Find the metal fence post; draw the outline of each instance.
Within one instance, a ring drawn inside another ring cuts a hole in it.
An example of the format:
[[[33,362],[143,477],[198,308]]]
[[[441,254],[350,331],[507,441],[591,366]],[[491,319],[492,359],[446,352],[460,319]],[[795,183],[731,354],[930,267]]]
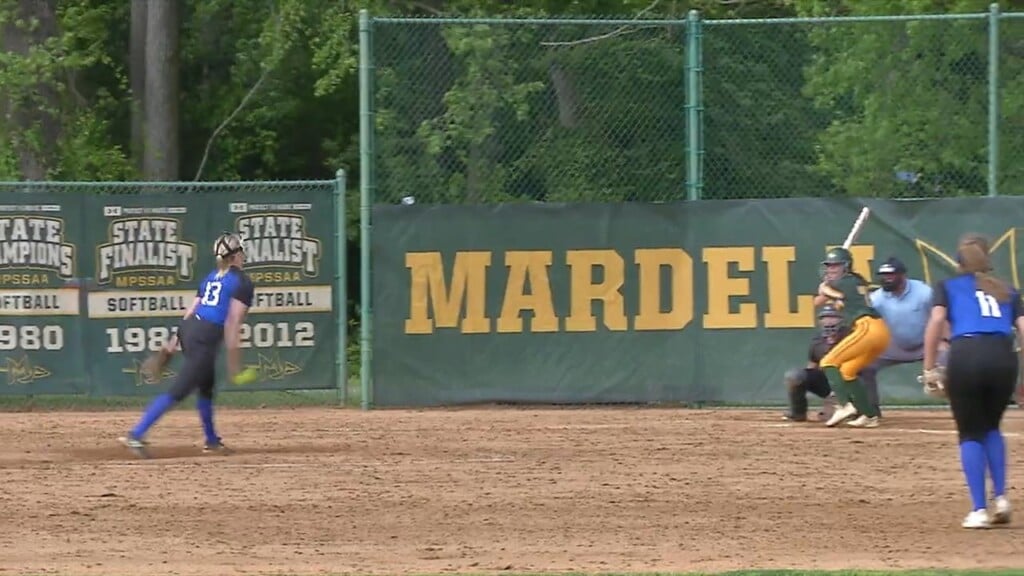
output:
[[[988,22],[989,26],[989,67],[988,82],[989,86],[988,121],[988,196],[998,196],[999,144],[999,62],[1000,48],[999,31],[1000,9],[998,3],[992,2],[990,6]]]
[[[367,410],[372,404],[372,382],[371,363],[372,359],[371,338],[372,315],[371,310],[371,254],[370,249],[371,221],[371,207],[374,197],[374,165],[375,159],[374,146],[373,87],[372,22],[366,9],[361,9],[359,15],[360,144],[360,346],[361,350],[360,361],[361,407]]]
[[[687,161],[686,178],[687,200],[700,200],[703,184],[702,162],[703,158],[702,91],[702,23],[699,11],[689,10],[685,29],[686,41],[686,103]]]
[[[347,334],[348,323],[347,306],[347,228],[346,205],[346,173],[344,169],[339,169],[336,174],[336,179],[334,193],[336,222],[335,235],[336,265],[335,281],[336,305],[338,307],[337,328],[336,376],[340,402],[343,406],[348,404],[348,379]]]

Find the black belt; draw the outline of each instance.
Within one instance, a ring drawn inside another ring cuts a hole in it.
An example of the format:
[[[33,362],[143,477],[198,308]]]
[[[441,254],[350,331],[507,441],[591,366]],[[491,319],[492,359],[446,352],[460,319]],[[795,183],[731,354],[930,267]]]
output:
[[[950,340],[955,340],[963,338],[997,338],[1011,340],[1013,335],[1000,332],[975,332],[973,333],[968,333],[955,336]]]

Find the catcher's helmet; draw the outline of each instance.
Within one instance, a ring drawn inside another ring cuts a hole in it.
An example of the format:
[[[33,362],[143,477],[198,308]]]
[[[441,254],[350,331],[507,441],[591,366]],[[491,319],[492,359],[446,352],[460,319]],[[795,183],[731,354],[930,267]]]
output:
[[[822,306],[817,315],[820,328],[823,336],[828,337],[835,335],[840,330],[844,316],[841,311],[831,304],[827,304]]]
[[[824,304],[820,309],[817,316],[819,320],[832,317],[837,318],[842,318],[843,316],[842,312],[832,304]]]

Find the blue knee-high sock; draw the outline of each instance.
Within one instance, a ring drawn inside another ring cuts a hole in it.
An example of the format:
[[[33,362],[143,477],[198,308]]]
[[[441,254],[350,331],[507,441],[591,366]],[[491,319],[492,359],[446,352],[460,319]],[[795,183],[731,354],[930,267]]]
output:
[[[986,487],[985,483],[986,463],[985,449],[981,442],[974,441],[963,441],[960,445],[962,467],[972,500],[973,510],[986,509]]]
[[[207,443],[218,443],[219,439],[215,432],[213,417],[213,401],[209,398],[199,397],[197,400],[197,406],[202,423],[205,436]]]
[[[150,404],[131,433],[134,438],[138,439],[142,439],[148,431],[176,402],[170,394],[165,393],[156,397]]]
[[[1006,449],[1003,434],[997,429],[989,431],[984,440],[984,445],[989,472],[992,478],[994,489],[994,497],[1005,496],[1006,479]]]

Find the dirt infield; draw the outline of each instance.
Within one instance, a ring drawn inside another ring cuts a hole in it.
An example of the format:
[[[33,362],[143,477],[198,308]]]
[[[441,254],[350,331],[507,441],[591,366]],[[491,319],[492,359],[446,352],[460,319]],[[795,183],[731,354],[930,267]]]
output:
[[[132,424],[138,413],[0,413],[0,573],[227,575],[237,573],[265,573],[502,571],[721,570],[744,568],[834,568],[1011,567],[1024,565],[1024,464],[1024,413],[1012,408],[1007,417],[1011,495],[1022,509],[1017,525],[985,532],[966,532],[957,525],[968,508],[951,423],[945,411],[887,413],[884,428],[873,430],[828,429],[816,424],[786,426],[777,412],[645,409],[485,409],[363,412],[320,409],[225,411],[218,416],[222,433],[238,451],[230,456],[201,456],[197,414],[183,410],[172,413],[153,430],[154,459],[137,461],[115,443],[116,436]]]

